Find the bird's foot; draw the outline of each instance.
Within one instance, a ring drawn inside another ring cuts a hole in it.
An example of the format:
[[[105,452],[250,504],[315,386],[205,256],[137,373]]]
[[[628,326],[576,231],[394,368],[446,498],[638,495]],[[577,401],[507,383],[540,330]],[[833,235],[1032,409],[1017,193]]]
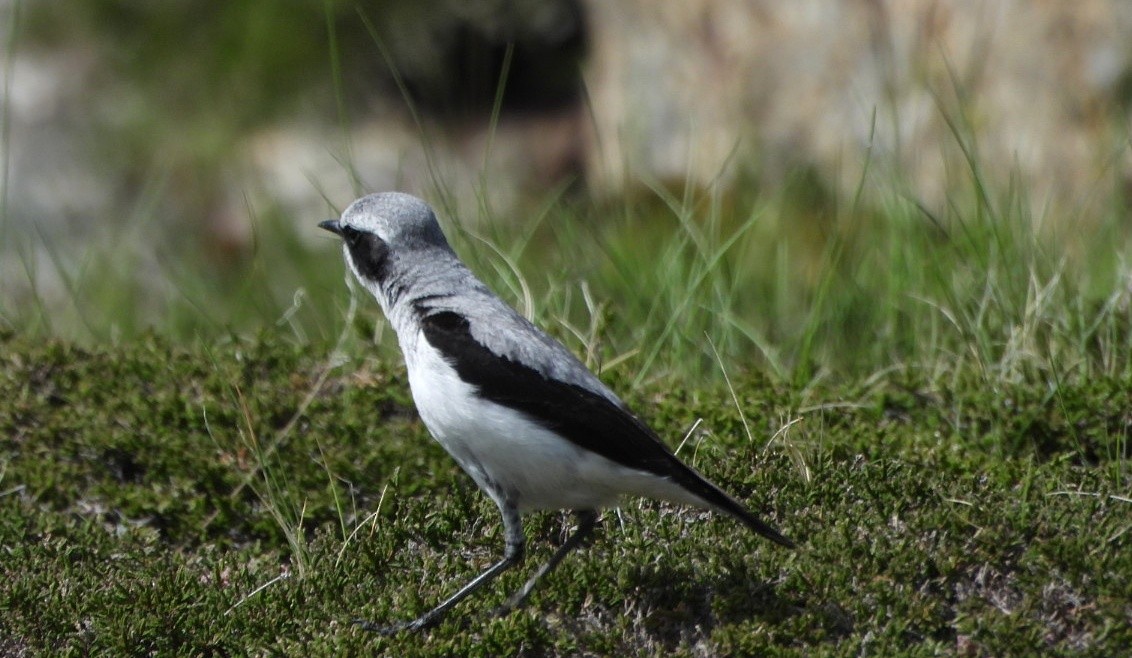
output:
[[[438,616],[427,614],[419,618],[407,622],[403,622],[389,625],[360,619],[351,620],[353,624],[358,626],[365,631],[374,632],[384,636],[392,636],[404,632],[416,632],[432,626],[436,624],[438,620]]]
[[[509,615],[516,609],[509,601],[491,610],[490,615],[493,617],[501,618]]]
[[[520,590],[512,595],[503,603],[499,606],[493,609],[491,613],[492,616],[501,618],[506,616],[525,606],[529,597],[530,591]]]

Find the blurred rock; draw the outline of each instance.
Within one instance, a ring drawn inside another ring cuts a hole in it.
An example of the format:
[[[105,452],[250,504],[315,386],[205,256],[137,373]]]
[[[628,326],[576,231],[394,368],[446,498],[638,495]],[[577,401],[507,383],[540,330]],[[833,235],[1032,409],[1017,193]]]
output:
[[[1107,183],[1130,176],[1125,128],[1132,75],[1132,3],[1122,0],[1081,0],[1070,3],[1023,0],[861,0],[695,0],[657,3],[650,0],[587,1],[592,47],[586,78],[594,119],[587,149],[587,180],[596,191],[616,195],[638,177],[703,186],[747,173],[772,187],[794,170],[813,170],[831,189],[851,196],[866,165],[932,210],[944,209],[949,195],[971,186],[959,139],[976,155],[984,182],[1005,186],[1017,173],[1037,215],[1048,205],[1075,208],[1094,192],[1106,203]]]
[[[61,230],[85,232],[90,230],[93,218],[106,211],[112,200],[116,183],[93,163],[83,141],[92,124],[85,80],[94,66],[88,54],[76,51],[34,53],[0,57],[0,89],[7,91],[4,101],[5,142],[0,143],[0,157],[5,167],[8,220],[14,225],[51,234]]]
[[[98,5],[97,20],[38,0],[40,30],[62,25],[38,47],[17,40],[16,59],[5,66],[9,130],[7,223],[68,239],[99,220],[127,217],[137,208],[173,227],[178,243],[190,227],[204,249],[231,263],[251,248],[253,217],[271,210],[293,217],[304,227],[363,192],[396,188],[505,217],[529,198],[542,199],[575,181],[598,195],[619,195],[641,185],[758,185],[767,194],[800,171],[807,185],[845,197],[855,192],[866,165],[873,175],[865,194],[905,193],[940,215],[955,195],[971,187],[963,147],[974,153],[982,179],[997,191],[1018,179],[1036,213],[1111,201],[1110,184],[1132,185],[1132,164],[1126,134],[1132,81],[1132,1],[1082,0],[1072,3],[1025,0],[599,0],[459,0],[381,1],[365,7],[366,24],[353,4],[296,4],[264,13],[279,24],[264,27],[259,12],[231,10],[237,21],[215,34],[197,22],[193,44],[201,53],[161,46],[138,21],[151,20],[176,33],[185,16],[217,7],[199,0],[180,2],[168,16],[157,5]],[[225,59],[211,37],[232,39],[255,27],[265,43]],[[334,24],[339,68],[333,70],[326,27],[314,19]],[[508,85],[496,111],[496,93],[505,67]],[[148,48],[149,62],[122,44]],[[280,62],[278,53],[288,43],[297,43]]]
[[[470,222],[482,217],[482,211],[505,216],[529,198],[542,198],[558,185],[579,179],[583,160],[582,116],[572,109],[502,116],[492,130],[482,124],[430,123],[422,132],[407,116],[394,113],[362,121],[345,134],[321,123],[281,125],[255,134],[248,142],[245,154],[248,159],[245,190],[255,190],[251,198],[257,208],[279,207],[292,216],[302,218],[322,217],[331,205],[340,211],[356,197],[372,191],[401,190],[434,199],[452,211],[462,207],[461,217]],[[319,234],[310,222],[301,229],[313,236]]]
[[[0,193],[3,197],[0,221],[0,302],[31,305],[34,296],[60,298],[67,295],[67,282],[59,261],[79,261],[70,255],[101,235],[105,227],[99,220],[114,210],[119,183],[113,172],[98,166],[86,144],[92,122],[88,99],[84,97],[86,77],[94,66],[88,54],[80,51],[42,52],[12,55],[11,51],[0,52],[0,88],[4,93],[1,109],[4,139],[0,139]],[[11,7],[0,7],[0,17],[10,17]],[[58,249],[63,236],[72,250]]]

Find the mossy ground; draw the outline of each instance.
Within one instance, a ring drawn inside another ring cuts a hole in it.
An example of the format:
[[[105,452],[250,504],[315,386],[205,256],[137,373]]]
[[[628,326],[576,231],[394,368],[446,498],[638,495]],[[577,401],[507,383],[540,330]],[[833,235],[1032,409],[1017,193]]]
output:
[[[294,218],[281,205],[248,212],[255,242],[223,263],[192,228],[224,197],[245,136],[289,115],[295,102],[330,108],[344,136],[371,105],[379,35],[351,3],[234,3],[221,21],[200,21],[193,3],[98,3],[15,3],[6,50],[68,42],[113,64],[100,75],[128,106],[90,138],[124,205],[84,222],[98,230],[57,241],[17,225],[6,187],[0,187],[0,346],[0,655],[576,656],[701,655],[1124,655],[1132,644],[1132,288],[1128,185],[1116,165],[1079,209],[1029,208],[1024,176],[1003,189],[984,176],[971,121],[978,105],[942,111],[956,141],[939,152],[957,182],[943,211],[919,204],[900,177],[871,166],[857,198],[841,198],[804,169],[780,186],[760,178],[754,163],[735,162],[738,183],[727,189],[681,190],[642,181],[649,193],[602,201],[551,190],[506,217],[456,204],[442,180],[429,195],[455,248],[488,285],[587,359],[674,446],[695,426],[679,454],[801,542],[797,552],[780,549],[713,514],[636,500],[605,514],[594,543],[566,560],[536,591],[528,607],[502,619],[488,614],[567,536],[569,516],[549,513],[528,518],[529,559],[426,634],[385,638],[359,631],[350,620],[402,621],[429,608],[501,556],[498,512],[418,423],[392,337],[369,298],[354,308],[334,238],[314,243],[302,232],[350,201],[327,198],[327,213]],[[207,52],[153,36],[171,31],[220,47]],[[353,182],[368,179],[348,155],[362,147],[345,143],[343,168]],[[1113,135],[1113,163],[1129,145],[1122,129]]]
[[[264,338],[175,345],[152,336],[117,347],[86,347],[9,335],[0,348],[0,655],[610,655],[1117,655],[1132,644],[1132,473],[1129,468],[1132,381],[1101,377],[1053,385],[1041,378],[991,386],[976,378],[928,385],[901,371],[858,384],[797,388],[748,372],[730,372],[735,391],[683,388],[678,381],[657,380],[634,390],[628,401],[674,445],[702,417],[680,454],[716,482],[760,510],[802,546],[796,551],[781,550],[717,514],[635,500],[605,513],[595,540],[544,581],[527,607],[501,619],[489,614],[564,538],[571,519],[563,514],[531,515],[526,522],[530,553],[525,565],[459,606],[443,624],[425,633],[383,638],[350,625],[354,617],[393,622],[421,613],[498,558],[503,545],[498,512],[425,431],[413,412],[402,367],[352,352],[344,358]],[[631,388],[614,373],[614,388]]]

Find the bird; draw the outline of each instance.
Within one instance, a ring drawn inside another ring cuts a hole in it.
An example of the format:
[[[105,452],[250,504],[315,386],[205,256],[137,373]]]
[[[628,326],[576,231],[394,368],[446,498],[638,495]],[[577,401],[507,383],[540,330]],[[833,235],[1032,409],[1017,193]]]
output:
[[[569,350],[498,297],[459,258],[447,240],[432,208],[420,198],[397,191],[366,195],[351,203],[340,216],[317,225],[341,238],[345,262],[358,281],[375,298],[395,332],[404,359],[412,399],[426,429],[499,508],[505,537],[503,557],[432,609],[409,621],[387,625],[355,619],[363,629],[388,634],[425,629],[436,624],[458,603],[524,559],[526,545],[521,515],[538,510],[570,510],[576,518],[576,530],[501,608],[502,613],[523,605],[538,582],[593,533],[601,509],[616,506],[623,497],[645,497],[714,510],[731,516],[756,533],[784,547],[795,548],[795,543],[675,456],[655,432]]]

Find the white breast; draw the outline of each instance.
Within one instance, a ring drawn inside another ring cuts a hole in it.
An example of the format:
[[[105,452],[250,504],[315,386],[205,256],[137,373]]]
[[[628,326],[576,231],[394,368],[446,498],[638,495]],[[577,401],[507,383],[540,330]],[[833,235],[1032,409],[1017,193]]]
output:
[[[621,495],[639,495],[701,505],[700,501],[666,479],[619,465],[594,453],[582,449],[510,408],[478,397],[473,386],[461,380],[453,367],[418,332],[412,346],[404,344],[410,387],[420,416],[431,433],[482,488],[500,505],[508,498],[522,511],[538,509],[597,509],[615,504]]]

